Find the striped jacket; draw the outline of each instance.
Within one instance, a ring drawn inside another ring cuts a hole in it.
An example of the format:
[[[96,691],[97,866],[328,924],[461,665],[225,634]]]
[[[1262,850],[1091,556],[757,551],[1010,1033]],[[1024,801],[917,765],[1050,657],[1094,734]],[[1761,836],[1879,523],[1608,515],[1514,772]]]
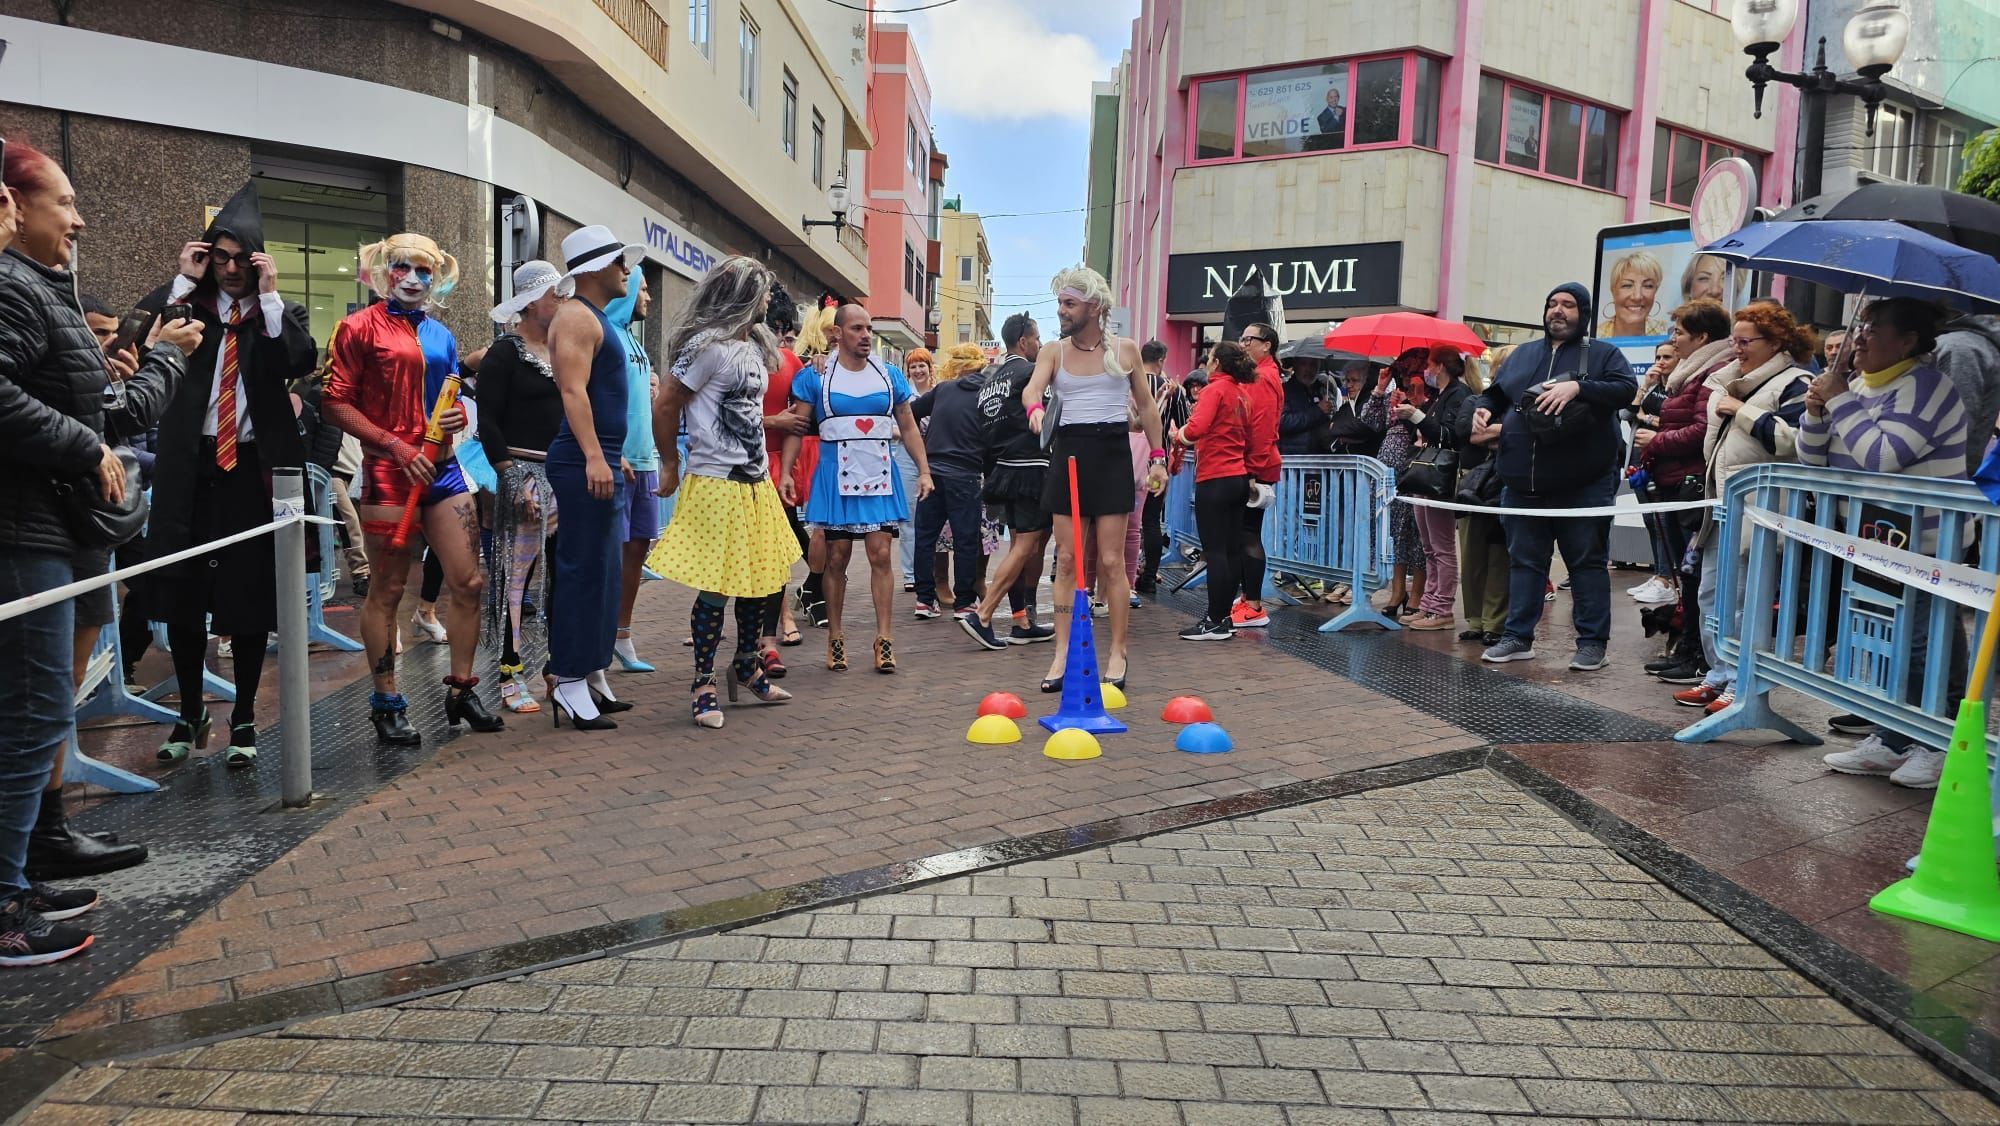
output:
[[[1827,402],[1823,416],[1806,414],[1796,443],[1801,462],[1835,468],[1942,478],[1965,477],[1968,416],[1958,389],[1937,367],[1921,363],[1880,388],[1870,388],[1858,379],[1848,391]]]

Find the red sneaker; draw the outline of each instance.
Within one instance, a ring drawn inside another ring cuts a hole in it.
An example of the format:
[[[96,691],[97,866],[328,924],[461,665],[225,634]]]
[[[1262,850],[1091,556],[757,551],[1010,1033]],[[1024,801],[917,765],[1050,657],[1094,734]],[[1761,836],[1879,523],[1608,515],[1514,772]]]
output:
[[[1706,708],[1724,695],[1722,690],[1705,683],[1674,693],[1673,698],[1678,704],[1691,707]]]

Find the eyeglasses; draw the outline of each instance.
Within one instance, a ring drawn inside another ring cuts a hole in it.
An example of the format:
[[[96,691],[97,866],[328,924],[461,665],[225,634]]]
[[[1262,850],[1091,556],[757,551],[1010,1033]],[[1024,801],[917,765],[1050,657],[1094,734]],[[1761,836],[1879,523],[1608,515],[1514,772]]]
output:
[[[217,251],[211,250],[209,254],[211,261],[218,265],[233,262],[238,268],[249,269],[253,264],[253,256],[251,252],[244,251],[232,256],[223,254]]]
[[[1240,342],[1245,344],[1255,342],[1268,344],[1270,342],[1259,335],[1244,335],[1240,337]]]
[[[1732,345],[1739,349],[1746,348],[1755,343],[1766,341],[1768,338],[1760,334],[1756,336],[1747,338],[1732,336],[1731,341]]]

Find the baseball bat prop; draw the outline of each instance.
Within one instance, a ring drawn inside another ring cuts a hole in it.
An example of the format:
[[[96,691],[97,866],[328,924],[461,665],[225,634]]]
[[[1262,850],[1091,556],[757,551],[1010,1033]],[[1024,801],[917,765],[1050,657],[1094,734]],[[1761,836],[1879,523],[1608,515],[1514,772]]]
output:
[[[425,432],[421,452],[434,466],[447,438],[441,428],[441,416],[457,403],[461,377],[454,373],[446,378],[431,412]],[[390,540],[390,547],[400,549],[406,545],[420,510],[420,503],[426,484],[412,482],[406,495],[403,514]]]

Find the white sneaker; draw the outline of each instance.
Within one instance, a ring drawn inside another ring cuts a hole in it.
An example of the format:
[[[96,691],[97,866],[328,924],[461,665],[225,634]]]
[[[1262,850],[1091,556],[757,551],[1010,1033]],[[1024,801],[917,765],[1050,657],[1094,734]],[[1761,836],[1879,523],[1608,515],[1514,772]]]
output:
[[[1676,588],[1656,576],[1646,583],[1628,592],[1633,599],[1643,605],[1659,605],[1672,603],[1678,601],[1679,594]]]
[[[1847,774],[1884,776],[1895,774],[1911,757],[1908,753],[1891,751],[1877,734],[1872,734],[1849,750],[1831,753],[1823,757],[1823,762],[1834,771]]]
[[[1099,599],[1093,598],[1089,600],[1092,618],[1103,618],[1109,615],[1109,607],[1107,603]]]
[[[1946,754],[1939,751],[1920,746],[1912,746],[1904,763],[1890,775],[1890,781],[1896,785],[1918,789],[1937,789]]]

